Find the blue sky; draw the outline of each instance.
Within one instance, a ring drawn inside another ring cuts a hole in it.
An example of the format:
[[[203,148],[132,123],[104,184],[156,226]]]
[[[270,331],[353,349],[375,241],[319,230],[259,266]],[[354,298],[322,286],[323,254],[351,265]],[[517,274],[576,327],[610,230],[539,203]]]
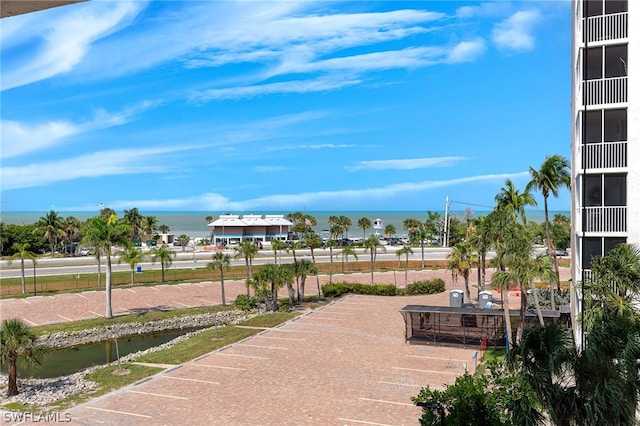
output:
[[[96,210],[101,203],[115,209],[258,212],[263,211],[444,210],[445,198],[478,206],[491,206],[508,177],[522,190],[529,180],[528,167],[539,167],[547,155],[560,154],[570,159],[571,33],[569,1],[357,1],[353,2],[185,1],[94,1],[1,19],[1,211]],[[550,199],[550,210],[570,210],[570,193],[564,189],[558,199]],[[535,194],[541,209],[542,195]]]

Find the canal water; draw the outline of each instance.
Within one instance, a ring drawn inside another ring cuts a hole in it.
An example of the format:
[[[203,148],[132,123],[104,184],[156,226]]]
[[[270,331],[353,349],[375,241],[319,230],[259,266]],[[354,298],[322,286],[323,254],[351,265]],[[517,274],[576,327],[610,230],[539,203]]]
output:
[[[122,357],[128,354],[156,347],[188,332],[184,330],[176,331],[145,335],[137,335],[118,339],[118,352],[113,340],[56,350],[48,353],[43,357],[41,365],[32,370],[27,369],[19,359],[18,361],[18,378],[49,378],[69,375],[93,366],[102,365],[117,361],[117,352]],[[6,374],[7,366],[3,364],[0,369]]]

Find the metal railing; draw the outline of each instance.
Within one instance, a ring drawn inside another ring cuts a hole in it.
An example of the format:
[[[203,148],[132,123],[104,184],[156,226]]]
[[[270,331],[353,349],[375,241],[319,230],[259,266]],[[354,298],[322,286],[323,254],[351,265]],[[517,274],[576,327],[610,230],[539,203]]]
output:
[[[628,12],[621,12],[623,13],[610,14],[595,16],[586,18],[586,26],[585,31],[582,35],[583,42],[590,43],[623,39],[628,37]]]
[[[598,105],[622,103],[627,102],[628,95],[627,82],[628,78],[624,76],[622,77],[618,77],[590,80],[584,81],[583,98],[583,105]]]
[[[582,154],[582,169],[588,169],[621,168],[627,166],[627,141],[621,141],[619,142],[606,142],[585,144],[581,146]]]
[[[584,232],[627,232],[627,206],[598,206],[596,207],[586,207],[584,210]]]

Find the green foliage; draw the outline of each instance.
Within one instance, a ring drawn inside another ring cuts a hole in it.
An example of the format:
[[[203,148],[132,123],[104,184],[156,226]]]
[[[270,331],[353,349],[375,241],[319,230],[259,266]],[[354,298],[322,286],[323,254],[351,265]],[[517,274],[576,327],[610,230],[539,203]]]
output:
[[[30,248],[30,250],[36,253],[43,253],[49,249],[49,247],[46,241],[40,234],[36,232],[36,224],[22,225],[5,224],[0,222],[0,248],[2,256],[10,256],[16,253],[13,247],[15,243],[28,244]]]
[[[249,311],[253,309],[258,305],[256,299],[245,294],[241,294],[236,297],[234,304],[237,308],[244,311]]]
[[[403,293],[392,284],[385,285],[381,284],[373,285],[344,282],[340,282],[338,283],[326,284],[322,286],[322,291],[325,297],[339,297],[345,294],[351,293],[356,294],[378,295],[383,296],[393,296]]]
[[[441,293],[445,291],[445,285],[444,281],[440,278],[435,278],[430,280],[426,280],[416,281],[406,287],[406,294],[412,295],[423,294],[434,294]]]

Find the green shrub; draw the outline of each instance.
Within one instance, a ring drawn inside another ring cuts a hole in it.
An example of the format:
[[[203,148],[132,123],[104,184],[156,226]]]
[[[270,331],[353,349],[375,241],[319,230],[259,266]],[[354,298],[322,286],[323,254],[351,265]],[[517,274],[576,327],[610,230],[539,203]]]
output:
[[[235,306],[239,309],[245,311],[249,311],[256,307],[257,306],[257,302],[255,298],[244,294],[241,294],[236,297],[235,302]]]
[[[327,297],[339,297],[347,293],[372,295],[391,296],[403,293],[393,285],[389,284],[380,284],[372,285],[356,283],[341,282],[339,283],[325,284],[322,288],[323,294]]]
[[[441,293],[445,291],[445,284],[443,280],[439,278],[435,278],[430,280],[424,281],[417,281],[413,283],[408,285],[406,289],[406,294],[412,295],[423,294],[434,294]]]

